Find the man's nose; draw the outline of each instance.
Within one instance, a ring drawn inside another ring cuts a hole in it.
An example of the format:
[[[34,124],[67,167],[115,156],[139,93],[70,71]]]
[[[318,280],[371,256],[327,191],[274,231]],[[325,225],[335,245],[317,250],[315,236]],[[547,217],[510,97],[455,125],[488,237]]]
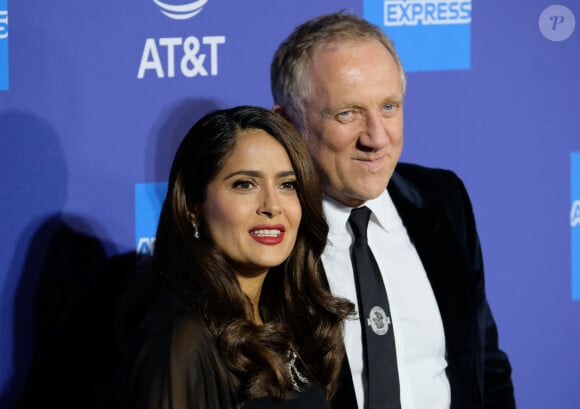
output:
[[[381,150],[389,144],[389,138],[386,125],[385,120],[380,113],[375,113],[371,112],[366,114],[365,123],[365,128],[359,138],[359,143],[364,147],[371,150]]]

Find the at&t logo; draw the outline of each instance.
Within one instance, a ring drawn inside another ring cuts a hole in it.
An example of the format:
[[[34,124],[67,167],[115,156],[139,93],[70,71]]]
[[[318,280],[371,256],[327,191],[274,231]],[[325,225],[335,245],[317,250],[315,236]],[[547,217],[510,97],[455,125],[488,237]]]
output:
[[[227,38],[223,35],[201,36],[190,35],[185,37],[176,37],[146,38],[137,75],[137,79],[142,79],[149,73],[159,78],[172,78],[179,74],[187,78],[213,76],[217,76],[219,71],[219,46],[225,44]],[[151,0],[159,7],[164,15],[175,20],[186,20],[200,13],[209,0],[199,0],[186,2],[186,0],[173,0],[170,4],[169,0]]]
[[[160,7],[162,13],[166,16],[173,19],[178,20],[183,20],[188,19],[198,14],[202,11],[203,7],[209,0],[199,0],[191,2],[180,4],[170,4],[163,2],[159,0],[152,0],[156,5]]]
[[[196,36],[189,36],[185,38],[177,37],[161,38],[157,39],[151,38],[146,39],[144,47],[137,77],[140,79],[144,78],[146,71],[152,70],[158,78],[162,78],[167,77],[171,78],[175,76],[176,69],[176,59],[179,70],[183,76],[189,78],[197,76],[218,76],[218,46],[225,43],[226,39],[225,36],[205,36],[201,38],[201,42]],[[165,48],[165,57],[162,61],[158,48]],[[209,47],[209,53],[200,52],[203,45]],[[209,61],[205,58],[209,55]]]

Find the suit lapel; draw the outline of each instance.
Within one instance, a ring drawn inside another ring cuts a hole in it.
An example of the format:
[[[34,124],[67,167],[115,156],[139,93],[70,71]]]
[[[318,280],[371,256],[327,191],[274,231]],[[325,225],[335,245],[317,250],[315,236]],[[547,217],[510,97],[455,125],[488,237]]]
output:
[[[456,318],[464,312],[470,311],[474,308],[473,284],[469,281],[470,275],[465,273],[469,266],[456,235],[445,212],[445,208],[438,202],[426,196],[400,175],[396,173],[392,176],[388,189],[392,199],[423,264],[432,287],[443,318],[450,316]]]
[[[391,179],[388,190],[402,220],[424,266],[438,305],[444,327],[446,346],[446,355],[448,363],[447,373],[451,387],[452,408],[462,407],[468,395],[469,379],[466,375],[475,363],[474,356],[477,329],[473,318],[477,308],[476,301],[470,268],[456,233],[452,227],[443,205],[424,195],[407,180],[395,173]]]

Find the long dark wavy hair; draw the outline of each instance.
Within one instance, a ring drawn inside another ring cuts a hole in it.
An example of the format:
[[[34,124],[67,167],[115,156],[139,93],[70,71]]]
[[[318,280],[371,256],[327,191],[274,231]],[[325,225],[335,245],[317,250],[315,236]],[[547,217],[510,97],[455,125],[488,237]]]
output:
[[[158,227],[153,265],[161,281],[161,297],[177,309],[205,322],[227,366],[241,382],[240,392],[248,398],[266,395],[282,397],[293,387],[285,369],[289,349],[297,352],[312,380],[320,385],[329,400],[334,392],[344,354],[342,321],[354,310],[351,302],[330,295],[321,267],[321,255],[326,242],[328,227],[322,209],[322,200],[318,177],[303,140],[284,118],[266,109],[247,106],[211,112],[198,121],[186,135],[175,156]],[[289,157],[297,178],[297,193],[302,210],[302,217],[295,245],[289,257],[281,265],[271,268],[264,283],[258,308],[265,324],[259,326],[252,323],[252,304],[240,288],[232,265],[211,239],[202,210],[208,185],[224,165],[235,146],[238,133],[250,129],[263,130],[281,143]],[[200,238],[193,237],[192,214],[197,221]]]

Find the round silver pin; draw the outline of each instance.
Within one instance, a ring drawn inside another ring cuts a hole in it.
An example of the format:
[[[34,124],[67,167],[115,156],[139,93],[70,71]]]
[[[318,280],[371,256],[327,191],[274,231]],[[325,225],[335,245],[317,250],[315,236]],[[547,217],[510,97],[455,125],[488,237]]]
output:
[[[387,316],[383,308],[376,306],[371,309],[369,316],[367,320],[368,325],[372,328],[373,332],[378,335],[383,335],[387,333],[391,322],[390,317]]]

